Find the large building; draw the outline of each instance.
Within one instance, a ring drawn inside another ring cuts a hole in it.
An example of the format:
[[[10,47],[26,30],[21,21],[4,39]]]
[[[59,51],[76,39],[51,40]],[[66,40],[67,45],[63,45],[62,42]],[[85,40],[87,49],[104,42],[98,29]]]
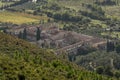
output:
[[[76,47],[77,46],[81,45],[93,47],[97,49],[97,48],[104,49],[106,44],[106,40],[95,37],[82,34],[70,31],[68,31],[60,30],[59,27],[58,27],[55,25],[50,25],[49,23],[49,26],[47,25],[30,26],[20,26],[12,27],[12,28],[7,30],[7,32],[13,35],[14,35],[18,36],[21,31],[23,34],[23,31],[26,27],[27,35],[27,40],[33,43],[37,43],[37,45],[39,45],[41,47],[50,48],[54,48],[58,49],[62,48],[64,49],[68,48],[67,49]],[[36,38],[37,27],[38,28],[41,30],[40,36],[41,34],[41,39],[37,41]]]
[[[19,0],[1,0],[4,2],[10,2],[17,1],[21,1]],[[27,0],[33,2],[37,2],[37,0]]]
[[[21,1],[19,0],[2,0],[3,2],[7,2],[16,1]]]

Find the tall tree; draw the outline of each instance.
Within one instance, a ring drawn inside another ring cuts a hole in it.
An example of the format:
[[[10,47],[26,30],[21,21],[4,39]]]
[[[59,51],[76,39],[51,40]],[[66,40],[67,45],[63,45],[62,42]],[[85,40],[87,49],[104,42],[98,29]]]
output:
[[[27,37],[27,33],[26,28],[24,28],[23,33],[23,39],[25,39],[26,41]]]
[[[119,53],[120,53],[120,44],[117,44],[116,47],[116,52]]]
[[[37,27],[36,35],[36,39],[37,41],[41,39],[41,29],[40,31],[39,27]]]
[[[118,4],[119,6],[119,0],[115,0],[117,6]]]
[[[17,37],[22,39],[23,37],[23,35],[21,31],[20,31],[18,35],[19,36]]]
[[[108,40],[107,43],[107,52],[114,51],[115,49],[115,47],[114,42],[112,42]]]

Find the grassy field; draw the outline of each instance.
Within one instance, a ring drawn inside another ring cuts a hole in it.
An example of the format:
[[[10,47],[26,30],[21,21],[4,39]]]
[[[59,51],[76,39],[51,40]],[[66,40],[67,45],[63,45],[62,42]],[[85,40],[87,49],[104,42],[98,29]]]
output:
[[[84,7],[82,7],[82,3],[93,3],[94,0],[89,0],[89,1],[88,0],[57,0],[57,1],[56,0],[49,0],[52,4],[54,1],[55,3],[59,3],[59,5],[64,6],[64,7],[70,8],[75,10],[77,11],[85,8]],[[55,2],[56,1],[56,2]]]
[[[106,6],[102,7],[104,11],[105,11],[108,16],[108,17],[115,18],[119,19],[120,21],[120,6]]]
[[[107,28],[107,26],[108,25],[104,24],[104,22],[97,20],[92,20],[91,23],[92,24],[96,25],[100,25],[102,29],[103,28]]]
[[[48,19],[47,17],[42,17],[44,16],[40,17],[42,16],[36,16],[24,13],[14,12],[2,11],[4,12],[0,12],[0,22],[10,22],[16,24],[30,23],[33,22],[40,22],[40,20],[44,20],[44,21]]]
[[[102,36],[108,36],[112,38],[116,38],[120,39],[120,32],[110,32],[112,33],[106,32],[101,33]]]
[[[4,3],[0,1],[0,7],[3,6],[13,4],[13,2],[4,2]]]

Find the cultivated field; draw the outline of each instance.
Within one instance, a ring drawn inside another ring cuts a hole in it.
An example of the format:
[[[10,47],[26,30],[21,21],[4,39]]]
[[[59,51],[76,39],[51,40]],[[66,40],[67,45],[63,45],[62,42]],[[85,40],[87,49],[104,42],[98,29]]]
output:
[[[44,21],[48,19],[47,17],[42,17],[44,16],[40,17],[42,16],[36,16],[29,14],[24,13],[14,12],[3,11],[1,12],[0,13],[0,22],[10,22],[16,24],[30,23],[34,22],[38,23],[36,22],[40,22],[40,20],[44,20]]]

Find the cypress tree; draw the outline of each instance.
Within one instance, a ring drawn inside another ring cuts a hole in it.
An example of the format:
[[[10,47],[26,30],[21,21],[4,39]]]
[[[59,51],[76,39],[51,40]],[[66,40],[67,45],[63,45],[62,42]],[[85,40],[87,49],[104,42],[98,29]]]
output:
[[[120,53],[120,44],[117,44],[116,47],[116,49],[115,49],[117,53]]]
[[[6,33],[7,33],[6,29],[4,29],[3,32]]]
[[[37,41],[41,39],[41,34],[40,36],[41,33],[41,31],[38,26],[36,33],[36,39]]]
[[[114,51],[115,49],[115,47],[114,42],[108,41],[107,42],[107,52]]]
[[[23,35],[23,39],[25,39],[26,41],[27,37],[27,33],[26,28],[24,28]]]
[[[17,37],[22,39],[23,38],[22,35],[23,37],[21,30],[18,35],[19,36]]]

